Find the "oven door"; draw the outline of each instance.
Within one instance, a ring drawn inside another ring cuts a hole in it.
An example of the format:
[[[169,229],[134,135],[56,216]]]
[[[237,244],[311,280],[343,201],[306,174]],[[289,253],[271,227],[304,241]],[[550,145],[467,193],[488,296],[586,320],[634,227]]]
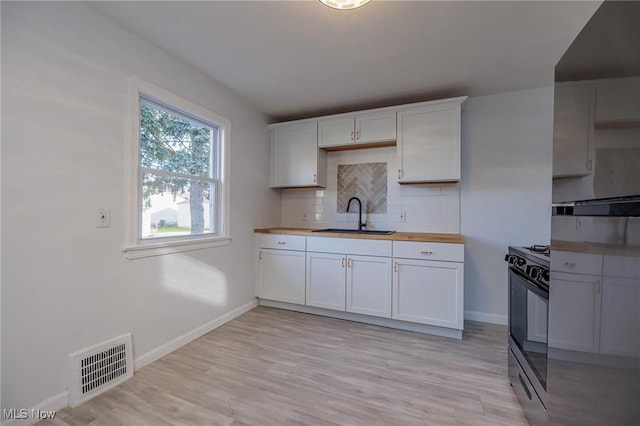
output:
[[[546,407],[547,361],[548,301],[549,295],[548,290],[540,287],[514,267],[509,267],[509,345],[512,352],[526,374],[542,403]]]

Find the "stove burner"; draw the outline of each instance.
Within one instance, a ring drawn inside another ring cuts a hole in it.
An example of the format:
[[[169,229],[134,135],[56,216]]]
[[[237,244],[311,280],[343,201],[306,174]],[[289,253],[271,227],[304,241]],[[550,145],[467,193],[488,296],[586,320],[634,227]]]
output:
[[[541,254],[545,255],[549,255],[550,253],[550,246],[548,245],[532,245],[534,246],[526,247],[526,248],[532,252]]]

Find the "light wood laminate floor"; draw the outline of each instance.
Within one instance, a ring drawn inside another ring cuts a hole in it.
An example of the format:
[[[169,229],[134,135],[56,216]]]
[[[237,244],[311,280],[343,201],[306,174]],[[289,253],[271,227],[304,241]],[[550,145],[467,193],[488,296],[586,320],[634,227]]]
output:
[[[527,425],[526,420],[508,381],[506,355],[506,327],[467,322],[463,341],[408,332],[265,307],[258,307],[136,372],[130,380],[76,408],[61,410],[55,419],[42,421],[37,425],[92,425],[96,426],[137,425],[472,425]]]

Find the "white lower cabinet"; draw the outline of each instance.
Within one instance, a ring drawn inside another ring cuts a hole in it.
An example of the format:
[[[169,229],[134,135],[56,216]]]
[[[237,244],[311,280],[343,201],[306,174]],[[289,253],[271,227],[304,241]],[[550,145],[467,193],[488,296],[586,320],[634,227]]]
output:
[[[306,305],[316,307],[389,318],[391,317],[391,258],[325,253],[307,252]]]
[[[631,357],[636,360],[640,358],[640,348],[638,336],[640,332],[640,295],[639,278],[609,277],[605,276],[603,280],[600,351],[607,354]]]
[[[308,237],[306,288],[306,304],[310,306],[389,318],[391,314],[391,259],[392,241],[340,238]]]
[[[305,237],[301,236],[281,235],[261,235],[257,238],[258,250],[257,281],[258,297],[283,302],[301,304],[305,304]]]
[[[368,316],[377,317],[376,321],[387,321],[384,325],[401,324],[392,319],[457,330],[463,330],[463,266],[464,244],[413,242],[370,239],[296,236],[290,235],[263,235],[257,238],[258,258],[257,279],[258,297],[263,299]],[[416,325],[405,325],[398,328],[415,330]]]
[[[601,275],[589,275],[571,274],[552,271],[552,277],[553,285],[550,289],[550,298],[553,302],[550,307],[549,316],[554,315],[553,323],[557,325],[549,330],[549,346],[561,349],[597,353],[599,349],[601,305]],[[571,314],[554,308],[558,306],[571,306]]]
[[[392,318],[394,319],[463,330],[463,264],[459,262],[444,262],[394,258],[393,289],[393,303]]]
[[[340,254],[307,252],[307,263],[306,280],[306,305],[316,307],[344,311],[345,309],[345,272],[346,260],[345,256]]]
[[[356,313],[381,317],[391,318],[392,269],[392,259],[383,257],[355,256],[351,255],[347,257],[346,304],[346,311]]]

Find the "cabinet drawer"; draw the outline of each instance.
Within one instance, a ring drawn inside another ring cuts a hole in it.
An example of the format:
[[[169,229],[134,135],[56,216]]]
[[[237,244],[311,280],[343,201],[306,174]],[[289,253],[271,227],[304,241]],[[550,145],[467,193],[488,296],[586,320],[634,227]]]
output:
[[[306,237],[297,235],[271,234],[260,235],[260,247],[263,248],[304,251],[306,247]]]
[[[402,258],[426,260],[449,261],[461,262],[464,261],[464,245],[455,243],[412,242],[402,241],[393,241],[393,257],[398,258]]]
[[[341,238],[319,237],[308,237],[307,242],[307,251],[314,252],[362,255],[374,256],[391,257],[392,249],[392,242],[388,240],[358,239],[354,238]]]
[[[598,254],[594,254],[570,252],[552,250],[551,257],[551,270],[553,271],[577,274],[600,275],[602,274],[603,262],[603,256]]]

